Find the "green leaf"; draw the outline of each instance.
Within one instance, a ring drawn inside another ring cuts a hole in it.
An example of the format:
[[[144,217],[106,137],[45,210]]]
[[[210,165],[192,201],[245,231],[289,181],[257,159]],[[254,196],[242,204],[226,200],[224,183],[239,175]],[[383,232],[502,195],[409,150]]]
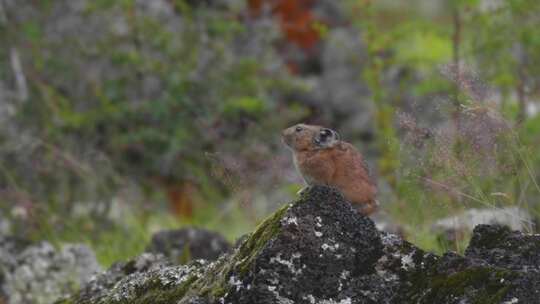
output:
[[[29,39],[30,41],[35,42],[39,41],[39,40],[42,36],[42,31],[40,26],[37,22],[31,21],[33,22],[28,22],[22,25],[22,31],[25,37]]]
[[[247,97],[241,97],[232,99],[226,102],[223,109],[223,113],[228,116],[236,116],[244,114],[255,116],[261,115],[265,111],[266,107],[264,101],[254,97],[245,96]]]

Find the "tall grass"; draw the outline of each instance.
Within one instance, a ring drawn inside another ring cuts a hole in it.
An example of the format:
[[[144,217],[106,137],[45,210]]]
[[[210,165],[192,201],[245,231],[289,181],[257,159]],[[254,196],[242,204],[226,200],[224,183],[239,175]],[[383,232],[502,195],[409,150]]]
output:
[[[468,70],[461,68],[463,75],[451,77],[460,89],[460,106],[456,108],[440,106],[447,112],[442,114],[447,117],[446,122],[436,126],[426,125],[412,113],[399,113],[398,123],[404,135],[400,148],[400,154],[402,166],[399,171],[398,201],[395,207],[390,205],[387,210],[399,222],[407,228],[410,239],[419,239],[427,249],[441,250],[440,244],[436,243],[431,226],[437,219],[462,212],[469,208],[487,208],[501,211],[506,206],[517,206],[527,211],[535,217],[540,216],[539,207],[536,198],[540,193],[530,150],[523,142],[522,136],[531,136],[522,132],[522,127],[513,123],[512,113],[503,112],[495,94],[489,94],[489,87],[476,85]],[[532,231],[534,225],[529,220],[520,218],[526,231]],[[455,247],[462,248],[467,242],[466,236]]]

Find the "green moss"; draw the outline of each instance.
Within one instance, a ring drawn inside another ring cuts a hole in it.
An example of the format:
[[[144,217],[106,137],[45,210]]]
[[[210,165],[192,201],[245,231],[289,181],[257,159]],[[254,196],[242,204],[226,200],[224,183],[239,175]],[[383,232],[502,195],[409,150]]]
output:
[[[186,295],[195,295],[207,297],[210,299],[216,299],[225,295],[228,289],[228,280],[233,270],[240,275],[245,274],[253,263],[254,259],[269,241],[279,233],[280,227],[280,221],[290,206],[290,203],[281,208],[258,225],[255,230],[240,247],[231,258],[218,260],[200,279],[193,283]],[[292,204],[296,204],[303,202],[301,200]]]
[[[239,266],[240,273],[243,274],[247,271],[254,258],[271,238],[278,234],[280,227],[280,221],[285,213],[289,209],[289,205],[285,205],[260,224],[249,238],[243,243],[234,259],[240,263]]]
[[[69,298],[70,299],[60,299],[54,302],[53,304],[73,304],[75,303],[73,299]]]
[[[142,288],[139,296],[128,303],[139,304],[160,304],[175,303],[184,296],[193,283],[198,278],[195,276],[190,276],[187,280],[180,285],[170,289],[163,290],[161,284],[159,283],[153,287],[151,286],[146,286],[146,288]]]
[[[419,303],[435,303],[444,302],[456,297],[462,297],[468,295],[468,291],[472,288],[477,290],[474,294],[470,294],[472,303],[479,304],[483,304],[500,303],[508,291],[510,287],[506,282],[510,281],[515,274],[511,271],[491,268],[489,267],[474,267],[449,275],[437,275],[433,277],[425,276],[422,280],[417,281],[414,288],[417,292],[409,298]],[[427,290],[427,293],[423,292]]]

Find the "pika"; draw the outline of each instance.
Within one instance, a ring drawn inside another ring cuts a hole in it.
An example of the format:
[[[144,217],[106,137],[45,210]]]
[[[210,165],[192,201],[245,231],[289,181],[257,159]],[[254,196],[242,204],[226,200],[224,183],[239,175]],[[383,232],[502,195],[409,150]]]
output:
[[[351,144],[340,140],[340,136],[336,131],[319,126],[303,124],[297,124],[282,131],[282,141],[292,150],[294,163],[308,186],[315,185],[327,185],[338,189],[348,201],[358,206],[361,214],[368,215],[376,211],[378,204],[376,200],[377,188],[370,175],[369,170],[360,152]]]

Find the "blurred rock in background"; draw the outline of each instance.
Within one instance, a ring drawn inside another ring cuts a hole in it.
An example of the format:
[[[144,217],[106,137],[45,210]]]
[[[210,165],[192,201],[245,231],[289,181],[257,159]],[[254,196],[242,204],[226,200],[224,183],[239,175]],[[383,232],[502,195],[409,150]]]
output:
[[[536,230],[535,223],[532,216],[525,210],[515,207],[505,207],[501,208],[481,209],[470,209],[460,214],[450,217],[440,219],[433,223],[432,228],[433,233],[437,235],[438,240],[444,247],[456,250],[456,245],[468,238],[477,225],[497,225],[507,227],[513,230],[524,232],[532,232]]]
[[[153,235],[150,243],[146,249],[147,253],[162,254],[175,264],[186,264],[192,260],[202,259],[210,261],[216,260],[219,256],[229,251],[232,246],[223,236],[216,232],[194,227],[188,227],[176,230],[160,231]]]
[[[28,303],[45,304],[52,303],[61,296],[72,293],[88,282],[97,273],[101,271],[101,267],[98,263],[92,250],[87,245],[73,244],[63,244],[61,249],[57,249],[47,242],[32,243],[12,237],[0,236],[0,299],[4,299],[6,304],[24,304]]]

